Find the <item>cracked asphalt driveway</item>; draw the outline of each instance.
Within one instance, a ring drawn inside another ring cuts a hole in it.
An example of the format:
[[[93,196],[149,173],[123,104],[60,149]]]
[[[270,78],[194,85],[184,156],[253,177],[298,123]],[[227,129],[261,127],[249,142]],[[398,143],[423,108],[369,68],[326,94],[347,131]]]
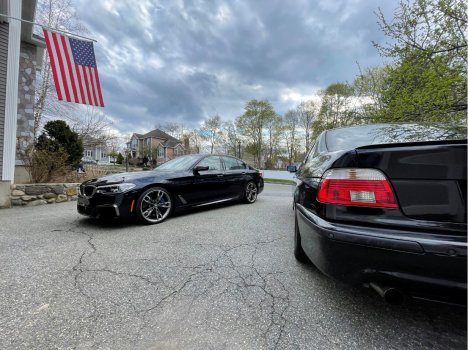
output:
[[[387,306],[375,293],[365,289],[348,287],[327,278],[312,267],[298,264],[292,254],[293,213],[291,207],[291,188],[287,186],[266,184],[265,190],[254,205],[234,204],[176,215],[160,225],[146,226],[116,222],[101,222],[78,216],[74,203],[5,210],[0,211],[0,349],[308,349],[466,349],[466,309],[414,301],[398,307]]]

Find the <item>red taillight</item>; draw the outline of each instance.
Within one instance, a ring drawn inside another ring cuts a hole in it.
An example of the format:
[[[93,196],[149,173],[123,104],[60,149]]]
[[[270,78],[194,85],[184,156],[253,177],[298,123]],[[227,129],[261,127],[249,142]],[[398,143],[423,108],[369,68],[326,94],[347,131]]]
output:
[[[398,206],[395,195],[389,182],[383,173],[375,169],[366,169],[345,168],[341,169],[333,169],[326,172],[323,177],[318,189],[317,200],[323,203],[336,204],[352,206],[383,207],[388,208],[397,208]]]
[[[258,170],[259,174],[262,178],[264,177],[264,173],[263,170]]]

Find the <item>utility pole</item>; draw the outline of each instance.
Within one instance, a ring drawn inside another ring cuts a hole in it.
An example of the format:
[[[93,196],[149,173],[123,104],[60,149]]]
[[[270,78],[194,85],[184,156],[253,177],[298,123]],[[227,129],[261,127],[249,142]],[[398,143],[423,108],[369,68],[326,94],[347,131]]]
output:
[[[129,162],[129,153],[128,146],[125,150],[125,158],[126,172],[128,172]]]

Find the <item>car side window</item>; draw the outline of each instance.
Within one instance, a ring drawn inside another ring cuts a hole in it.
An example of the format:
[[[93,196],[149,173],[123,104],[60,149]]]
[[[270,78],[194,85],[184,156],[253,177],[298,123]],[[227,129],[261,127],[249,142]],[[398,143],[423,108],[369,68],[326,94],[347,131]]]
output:
[[[245,169],[247,168],[247,164],[240,160],[236,159],[240,167],[240,169]]]
[[[236,170],[245,169],[246,167],[245,163],[242,162],[235,158],[231,157],[223,157],[224,162],[226,170]]]
[[[200,166],[208,166],[210,171],[215,170],[220,170],[222,169],[220,157],[218,156],[209,156],[200,161],[197,165]]]

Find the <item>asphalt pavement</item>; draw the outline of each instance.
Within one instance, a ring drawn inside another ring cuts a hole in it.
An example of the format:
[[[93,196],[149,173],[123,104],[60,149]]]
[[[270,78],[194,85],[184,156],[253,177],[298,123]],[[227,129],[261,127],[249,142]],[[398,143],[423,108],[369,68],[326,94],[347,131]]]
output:
[[[443,305],[411,301],[400,306],[388,306],[372,291],[362,288],[352,288],[327,278],[314,268],[297,263],[292,255],[293,217],[290,186],[267,184],[255,204],[230,204],[179,214],[158,225],[144,226],[131,223],[97,221],[80,216],[73,202],[36,207],[0,210],[0,349],[322,349],[466,349],[466,309]]]

